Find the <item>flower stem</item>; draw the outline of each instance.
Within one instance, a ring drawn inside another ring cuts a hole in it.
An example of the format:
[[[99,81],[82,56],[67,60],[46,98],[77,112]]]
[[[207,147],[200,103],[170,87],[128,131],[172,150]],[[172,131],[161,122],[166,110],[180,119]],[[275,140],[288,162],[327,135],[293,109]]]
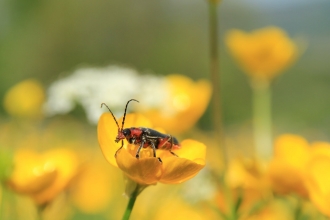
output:
[[[298,198],[297,203],[297,205],[295,210],[294,213],[295,218],[294,219],[298,220],[302,219],[303,213],[303,209],[302,205],[303,207],[302,200],[301,202]]]
[[[37,210],[37,215],[36,219],[39,220],[43,220],[42,215],[42,211],[39,207]]]
[[[136,188],[136,189],[132,194],[129,199],[129,201],[127,206],[123,217],[122,220],[129,220],[130,216],[136,200],[137,196],[139,192],[138,193],[138,188]]]
[[[253,122],[254,132],[255,150],[256,156],[268,160],[273,156],[272,148],[272,131],[271,108],[271,91],[270,86],[268,81],[252,81],[253,99]]]
[[[223,138],[222,113],[221,106],[220,83],[220,72],[219,63],[218,40],[218,7],[219,1],[215,0],[208,0],[209,4],[209,31],[210,39],[209,37],[210,43],[210,75],[213,88],[212,104],[213,124],[214,129],[216,133],[217,142],[219,143],[222,151],[224,164],[225,165],[227,164],[226,157],[227,152],[226,151]]]

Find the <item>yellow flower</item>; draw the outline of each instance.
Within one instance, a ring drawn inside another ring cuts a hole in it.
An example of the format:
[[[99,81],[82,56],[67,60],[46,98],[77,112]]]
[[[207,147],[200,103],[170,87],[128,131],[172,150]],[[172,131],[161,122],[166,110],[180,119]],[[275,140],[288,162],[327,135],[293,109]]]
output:
[[[78,167],[78,160],[74,152],[67,149],[54,149],[41,154],[39,154],[33,151],[21,149],[16,152],[14,158],[15,168],[8,182],[9,184],[16,192],[30,195],[35,201],[39,205],[45,204],[53,199],[61,192],[65,189],[71,180],[76,174]]]
[[[93,160],[85,164],[81,171],[75,179],[72,185],[71,199],[78,208],[85,213],[97,213],[105,209],[114,193],[117,189],[117,185],[114,184],[115,180],[109,171],[108,167],[104,166],[105,161],[100,160],[100,158],[96,158],[99,160]],[[93,188],[93,190],[90,189]]]
[[[204,80],[200,80],[196,82],[185,76],[181,75],[170,75],[166,77],[168,84],[168,90],[170,93],[168,100],[164,100],[164,103],[161,109],[149,109],[142,113],[144,113],[155,127],[161,127],[166,130],[171,132],[171,134],[178,134],[186,131],[193,126],[202,115],[206,109],[210,99],[211,95],[211,86],[209,82]]]
[[[275,192],[282,194],[287,194],[293,192],[304,197],[306,197],[308,194],[306,187],[304,183],[305,169],[306,165],[310,158],[309,156],[310,150],[308,142],[302,137],[295,135],[286,134],[279,137],[275,140],[275,149],[274,156],[273,160],[269,163],[269,177]]]
[[[267,185],[264,178],[265,170],[261,163],[259,162],[254,159],[244,158],[240,158],[232,160],[231,160],[228,166],[228,169],[225,176],[226,183],[231,187],[234,188],[240,187],[252,189],[260,189],[265,187],[260,187],[266,185]]]
[[[185,140],[181,142],[181,148],[177,150],[173,150],[178,157],[172,155],[169,151],[163,150],[156,150],[157,156],[161,158],[162,162],[159,161],[158,158],[153,157],[151,150],[149,147],[142,150],[140,154],[140,160],[135,157],[138,146],[129,144],[125,141],[124,147],[115,155],[121,144],[114,141],[117,135],[118,129],[110,113],[105,113],[100,118],[97,130],[99,143],[105,157],[111,164],[120,168],[125,174],[129,178],[140,185],[147,185],[156,184],[157,182],[166,183],[180,183],[189,179],[196,175],[205,165],[205,157],[206,149],[205,145],[193,140]],[[151,124],[148,119],[139,114],[126,114],[125,128],[134,127],[147,127],[152,128]],[[121,119],[117,122],[121,125]]]
[[[34,118],[42,116],[42,106],[44,102],[45,98],[44,89],[40,83],[36,80],[32,79],[28,79],[17,84],[8,90],[4,98],[4,107],[7,112],[12,116],[17,117]]]
[[[228,168],[225,174],[225,181],[226,185],[230,188],[231,192],[231,198],[227,199],[223,195],[219,194],[218,201],[220,206],[224,211],[226,213],[230,212],[228,205],[230,200],[237,201],[240,196],[242,199],[242,203],[239,210],[240,213],[248,213],[251,209],[256,203],[261,201],[270,195],[270,185],[267,180],[265,174],[265,167],[258,161],[253,159],[245,158],[237,158],[229,162]]]
[[[330,212],[329,208],[330,200],[330,176],[325,173],[330,169],[330,143],[325,143],[320,142],[313,145],[311,156],[312,157],[306,167],[306,183],[309,193],[310,199],[317,208],[324,214],[330,217]]]
[[[231,53],[241,66],[252,79],[266,81],[270,81],[282,71],[296,60],[297,56],[297,46],[287,35],[284,30],[277,27],[270,26],[262,29],[256,30],[250,33],[246,33],[239,30],[230,30],[226,37],[226,43]]]
[[[330,169],[330,143],[324,142],[317,142],[310,144],[302,137],[295,135],[290,135],[283,135],[278,138],[275,143],[275,157],[270,165],[269,174],[275,191],[285,194],[293,192],[304,197],[308,197],[319,210],[325,215],[330,216],[329,208],[330,198],[330,179],[329,175],[325,175],[325,172]]]

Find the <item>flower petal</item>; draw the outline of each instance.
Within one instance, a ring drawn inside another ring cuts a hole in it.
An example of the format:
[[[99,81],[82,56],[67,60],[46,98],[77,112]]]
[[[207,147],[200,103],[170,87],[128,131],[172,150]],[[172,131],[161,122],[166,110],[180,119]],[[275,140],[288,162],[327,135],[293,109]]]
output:
[[[57,172],[54,167],[55,166],[47,165],[41,156],[29,150],[20,149],[16,152],[15,157],[15,168],[13,172],[9,181],[10,186],[16,191],[20,193],[26,193],[30,194],[32,193],[36,193],[43,190],[51,185],[57,176]]]
[[[69,183],[77,173],[79,164],[79,161],[74,151],[69,150],[65,148],[61,148],[52,150],[46,152],[43,156],[46,162],[46,166],[56,167],[55,168],[57,172],[56,178],[51,185],[42,191],[35,194],[33,196],[35,200],[38,204],[44,204],[50,201],[68,186]]]
[[[313,158],[319,156],[328,156],[330,159],[330,143],[326,142],[315,142],[311,144],[311,158]]]
[[[307,197],[308,195],[307,189],[304,181],[304,171],[293,166],[285,160],[281,160],[277,159],[270,162],[268,170],[268,177],[271,183],[273,189],[276,193],[283,194],[288,194],[293,192],[303,197]]]
[[[306,164],[310,157],[310,148],[308,143],[303,137],[296,135],[286,134],[278,137],[275,142],[275,157],[276,159],[280,159],[286,162],[286,163],[294,168],[303,170]]]
[[[178,158],[185,158],[185,159],[193,161],[199,164],[204,165],[205,163],[206,150],[206,146],[202,143],[194,140],[188,139],[187,139],[181,142],[181,148],[176,150],[172,150],[180,157]]]
[[[97,129],[99,145],[100,145],[103,155],[104,155],[108,162],[117,167],[117,164],[115,158],[115,154],[117,150],[120,146],[120,143],[115,143],[115,139],[117,135],[118,129],[116,124],[111,114],[109,113],[105,113],[103,114],[102,114],[99,120]]]
[[[29,79],[21,82],[17,84],[8,90],[4,98],[4,108],[10,115],[15,116],[29,118],[39,118],[42,114],[42,108],[45,98],[45,94],[44,89],[40,82],[34,79]]]
[[[190,128],[194,125],[204,112],[209,102],[211,95],[212,90],[211,85],[208,81],[200,80],[196,82],[185,76],[176,74],[166,76],[168,87],[169,95],[165,101],[164,99],[164,106],[159,109],[152,109],[145,111],[145,113],[155,126],[164,128],[167,131],[171,132],[171,134],[178,134],[183,132]]]
[[[158,158],[153,157],[137,159],[130,154],[126,149],[121,149],[123,150],[118,151],[116,158],[118,166],[127,176],[138,183],[143,185],[147,185],[156,184],[160,178],[162,174],[162,164],[163,163],[159,162]]]
[[[181,149],[173,150],[178,156],[177,158],[168,152],[170,151],[164,150],[163,151],[159,150],[157,151],[158,155],[162,158],[163,164],[164,173],[160,181],[160,182],[165,183],[180,183],[189,179],[196,175],[204,166],[205,164],[206,146],[200,142],[189,139],[187,139],[181,142]]]
[[[174,156],[170,156],[172,157],[166,157],[162,159],[163,165],[163,174],[160,180],[161,183],[174,184],[183,182],[195,176],[204,166],[203,164],[199,164],[194,162],[193,161],[178,157]]]
[[[310,198],[317,208],[325,215],[330,216],[330,211],[329,207],[330,199],[330,179],[329,175],[325,175],[325,172],[330,169],[330,157],[327,155],[323,156],[318,156],[314,158],[308,163],[307,170],[306,181],[309,192]]]
[[[106,208],[110,199],[114,196],[114,190],[117,188],[111,175],[111,169],[107,168],[117,169],[110,166],[104,166],[105,160],[94,160],[84,166],[84,168],[74,183],[73,189],[70,195],[74,203],[79,209],[85,213],[97,213]],[[91,190],[91,186],[93,186],[93,190]],[[108,186],[111,185],[111,187]]]
[[[271,26],[256,30],[250,33],[248,33],[238,30],[233,30],[229,31],[226,37],[226,43],[231,53],[237,60],[243,69],[253,78],[270,80],[281,73],[280,72],[291,64],[296,60],[298,53],[298,48],[295,42],[289,38],[285,31],[277,27]]]

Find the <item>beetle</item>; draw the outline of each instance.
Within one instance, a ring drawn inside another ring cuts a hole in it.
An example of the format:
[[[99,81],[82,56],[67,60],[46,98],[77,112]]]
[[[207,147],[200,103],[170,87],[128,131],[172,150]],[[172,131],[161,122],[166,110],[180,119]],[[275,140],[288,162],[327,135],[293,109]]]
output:
[[[118,133],[115,140],[116,144],[120,141],[122,142],[121,146],[116,152],[115,157],[118,151],[123,147],[123,140],[125,139],[131,144],[137,145],[139,146],[136,153],[136,157],[138,160],[140,156],[140,152],[142,148],[152,147],[153,152],[153,156],[156,157],[156,149],[160,149],[169,150],[169,152],[175,156],[178,156],[171,150],[180,148],[180,144],[176,138],[170,135],[161,133],[155,130],[148,128],[143,127],[139,127],[123,128],[124,126],[127,108],[129,103],[132,101],[140,102],[134,99],[130,99],[126,104],[121,129],[114,115],[108,106],[104,103],[101,104],[101,107],[105,105],[113,117],[115,121],[118,128]],[[160,158],[157,159],[162,162]]]

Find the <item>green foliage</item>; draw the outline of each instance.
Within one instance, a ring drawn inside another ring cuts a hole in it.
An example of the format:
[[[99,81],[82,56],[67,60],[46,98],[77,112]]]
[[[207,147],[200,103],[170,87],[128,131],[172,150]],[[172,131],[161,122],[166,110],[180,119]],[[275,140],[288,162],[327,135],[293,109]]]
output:
[[[11,173],[13,169],[13,156],[11,152],[4,150],[0,149],[0,181],[4,181],[8,178]]]

